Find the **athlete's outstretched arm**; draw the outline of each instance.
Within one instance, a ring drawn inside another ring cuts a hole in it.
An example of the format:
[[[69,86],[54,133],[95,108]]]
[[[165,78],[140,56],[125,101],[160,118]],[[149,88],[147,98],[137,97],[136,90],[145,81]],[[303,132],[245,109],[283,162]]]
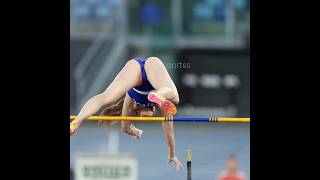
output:
[[[171,162],[175,163],[177,171],[178,171],[183,167],[181,163],[176,156],[175,151],[175,139],[173,127],[173,122],[163,122],[162,125],[164,133],[168,148],[168,157],[169,163]],[[163,113],[162,116],[165,116]]]
[[[102,93],[95,96],[89,99],[85,104],[76,118],[72,123],[76,125],[75,129],[86,119],[90,116],[91,116],[98,112],[102,108],[110,106],[115,103],[122,97],[123,97],[125,93],[138,84],[141,83],[141,75],[140,66],[136,61],[132,60],[131,60],[126,63],[126,64],[106,90]],[[71,134],[73,133],[72,131]]]

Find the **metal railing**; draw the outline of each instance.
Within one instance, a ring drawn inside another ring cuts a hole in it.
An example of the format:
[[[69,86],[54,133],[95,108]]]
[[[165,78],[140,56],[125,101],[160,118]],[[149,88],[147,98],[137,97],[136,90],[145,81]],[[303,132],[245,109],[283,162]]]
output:
[[[73,28],[74,32],[70,34],[75,38],[83,38],[91,40],[91,44],[77,64],[74,71],[73,75],[75,79],[77,105],[76,109],[79,109],[85,100],[92,96],[102,89],[108,79],[109,75],[116,66],[115,65],[121,60],[121,56],[124,52],[126,45],[125,39],[126,35],[126,25],[125,0],[120,0],[113,10],[112,18],[109,18],[105,21],[99,21],[97,24],[91,23],[92,26],[98,26],[90,29],[100,29],[95,32],[83,30],[84,28]],[[83,21],[77,21],[72,23],[74,27],[84,27],[89,22],[85,20]]]

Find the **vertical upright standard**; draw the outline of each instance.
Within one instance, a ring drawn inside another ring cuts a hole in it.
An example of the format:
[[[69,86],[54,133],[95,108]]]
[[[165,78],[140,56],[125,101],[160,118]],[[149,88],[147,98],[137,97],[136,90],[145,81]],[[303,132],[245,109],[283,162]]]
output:
[[[191,173],[191,168],[192,154],[191,150],[187,150],[186,158],[187,162],[187,180],[192,180]]]

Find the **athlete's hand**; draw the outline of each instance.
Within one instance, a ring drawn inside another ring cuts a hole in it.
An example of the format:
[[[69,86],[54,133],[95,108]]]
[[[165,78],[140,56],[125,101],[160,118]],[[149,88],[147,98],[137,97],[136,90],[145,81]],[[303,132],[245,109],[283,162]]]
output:
[[[70,136],[72,136],[79,127],[79,123],[78,123],[74,121],[73,120],[70,124]]]
[[[183,168],[183,165],[182,164],[176,156],[174,157],[169,158],[168,163],[172,163],[171,162],[175,164],[176,166],[176,170],[179,171]]]

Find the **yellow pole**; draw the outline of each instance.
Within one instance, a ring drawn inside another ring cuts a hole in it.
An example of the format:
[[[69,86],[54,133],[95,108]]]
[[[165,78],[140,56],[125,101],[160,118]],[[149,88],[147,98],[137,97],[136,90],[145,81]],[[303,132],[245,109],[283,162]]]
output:
[[[121,121],[165,121],[165,117],[133,117],[117,116],[91,116],[86,119],[88,120],[96,121],[99,120],[104,120]],[[73,120],[77,117],[75,116],[70,116],[70,120]]]

